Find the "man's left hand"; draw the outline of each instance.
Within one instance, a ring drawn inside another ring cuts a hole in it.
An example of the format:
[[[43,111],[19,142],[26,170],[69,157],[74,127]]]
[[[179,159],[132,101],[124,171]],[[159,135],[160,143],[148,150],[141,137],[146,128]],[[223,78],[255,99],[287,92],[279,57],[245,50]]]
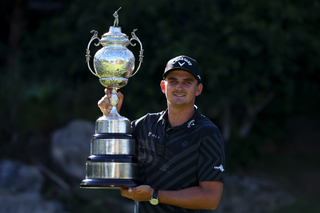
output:
[[[154,189],[147,185],[140,185],[140,186],[132,188],[127,189],[125,188],[121,188],[121,194],[122,196],[126,197],[135,201],[149,201],[153,194]]]

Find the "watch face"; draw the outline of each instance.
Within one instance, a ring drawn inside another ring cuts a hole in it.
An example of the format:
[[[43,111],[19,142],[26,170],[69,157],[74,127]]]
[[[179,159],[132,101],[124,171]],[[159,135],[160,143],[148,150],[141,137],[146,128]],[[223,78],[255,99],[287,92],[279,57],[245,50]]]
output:
[[[150,202],[152,205],[157,205],[159,203],[158,199],[152,198],[151,197]]]

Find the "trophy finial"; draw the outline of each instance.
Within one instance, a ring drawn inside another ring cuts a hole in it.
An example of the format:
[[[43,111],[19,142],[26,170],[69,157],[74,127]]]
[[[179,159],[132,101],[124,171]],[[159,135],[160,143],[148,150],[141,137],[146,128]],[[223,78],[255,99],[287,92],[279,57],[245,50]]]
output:
[[[115,19],[114,22],[114,27],[118,27],[119,23],[119,17],[118,12],[121,8],[121,7],[116,11],[115,11],[113,15]]]

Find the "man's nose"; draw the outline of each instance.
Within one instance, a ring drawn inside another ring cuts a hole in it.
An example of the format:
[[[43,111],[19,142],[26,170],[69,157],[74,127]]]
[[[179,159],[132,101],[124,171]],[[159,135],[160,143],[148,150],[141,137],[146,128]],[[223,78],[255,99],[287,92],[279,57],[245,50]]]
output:
[[[179,90],[183,89],[183,83],[181,82],[179,82],[176,87],[176,89],[180,89]]]

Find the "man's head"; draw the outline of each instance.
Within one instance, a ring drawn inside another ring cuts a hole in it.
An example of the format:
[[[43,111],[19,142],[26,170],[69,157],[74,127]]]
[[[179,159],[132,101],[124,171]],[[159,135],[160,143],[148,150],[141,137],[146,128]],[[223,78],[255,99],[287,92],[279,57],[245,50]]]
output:
[[[193,59],[187,56],[179,56],[172,59],[167,63],[165,70],[163,74],[164,80],[162,80],[160,85],[162,92],[166,95],[168,106],[180,106],[178,107],[187,106],[192,109],[195,101],[195,97],[201,94],[203,86],[201,80],[198,68],[197,62]]]
[[[180,55],[182,56],[178,56],[168,61],[163,74],[163,78],[165,78],[168,74],[169,73],[174,70],[184,70],[192,74],[198,81],[198,83],[201,83],[201,79],[200,74],[198,67],[198,64],[196,60],[184,55]]]

